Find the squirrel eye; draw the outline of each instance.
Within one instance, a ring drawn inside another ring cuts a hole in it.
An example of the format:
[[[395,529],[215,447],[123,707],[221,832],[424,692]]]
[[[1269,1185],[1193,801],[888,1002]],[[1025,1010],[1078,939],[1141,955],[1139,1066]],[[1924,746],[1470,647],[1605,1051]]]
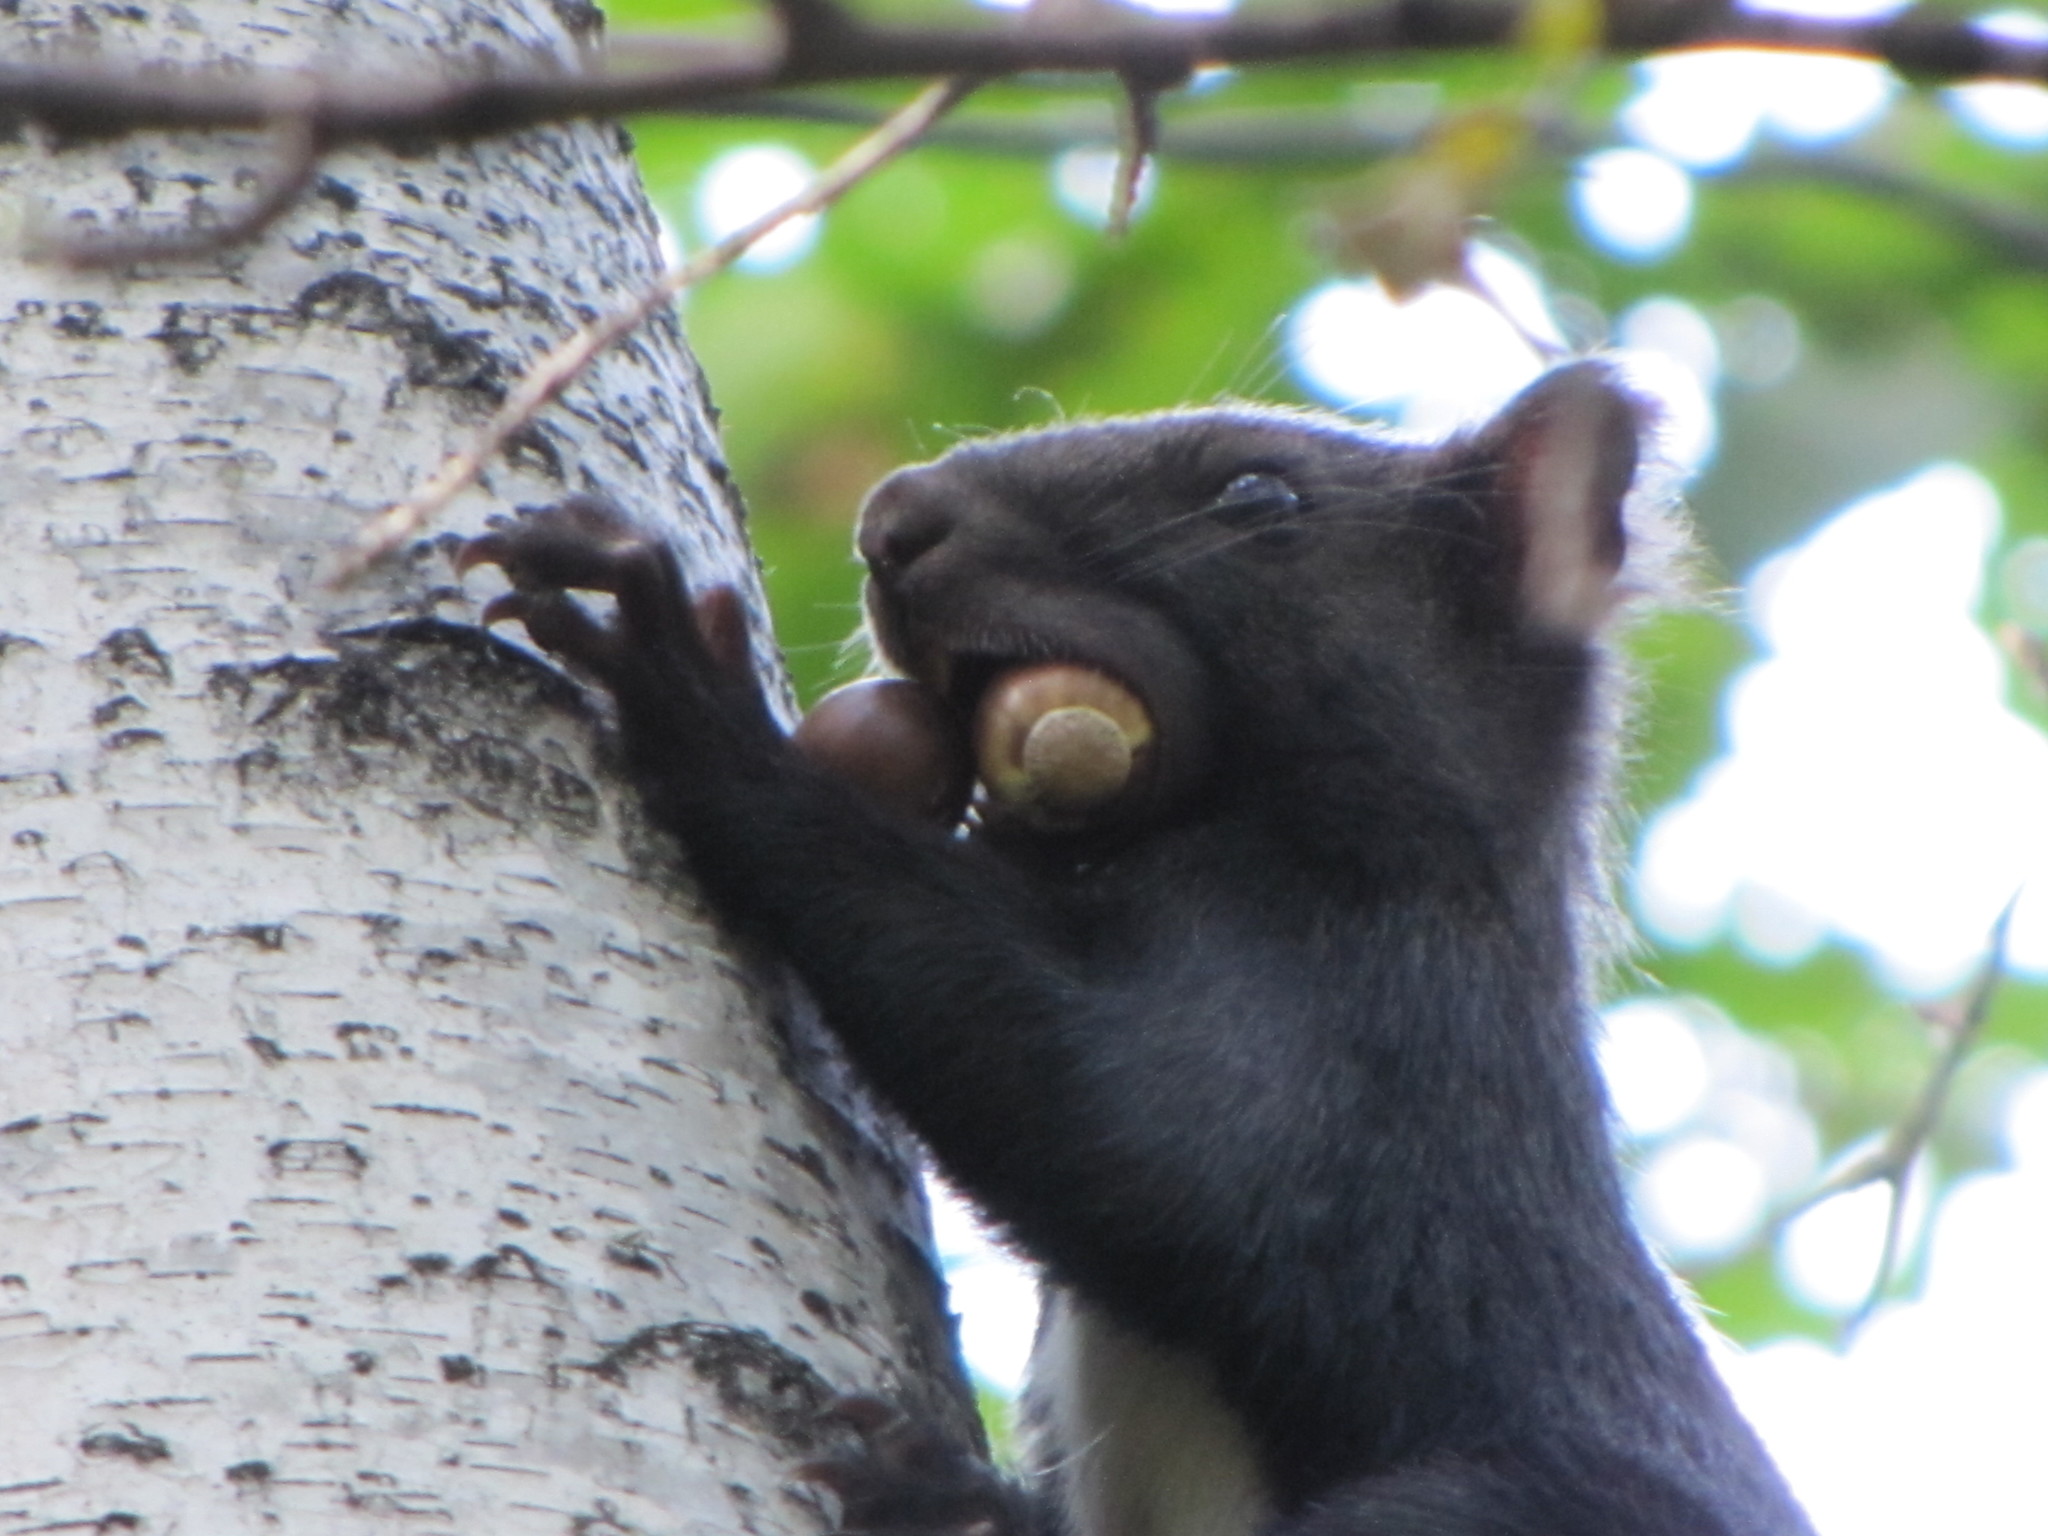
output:
[[[1284,537],[1290,531],[1285,525],[1305,508],[1304,500],[1283,477],[1269,471],[1251,471],[1237,475],[1227,484],[1208,509],[1211,514],[1234,527],[1259,530],[1262,539],[1270,535]]]

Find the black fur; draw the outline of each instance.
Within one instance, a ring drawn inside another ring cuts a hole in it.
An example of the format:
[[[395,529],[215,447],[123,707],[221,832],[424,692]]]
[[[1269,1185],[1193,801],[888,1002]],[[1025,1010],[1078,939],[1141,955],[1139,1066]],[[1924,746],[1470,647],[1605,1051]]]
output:
[[[970,444],[883,482],[863,517],[873,628],[891,660],[964,699],[996,663],[1044,656],[1095,664],[1145,697],[1160,726],[1160,761],[1115,817],[1070,838],[997,831],[965,841],[894,818],[801,760],[771,723],[736,646],[702,638],[668,555],[587,502],[541,515],[476,547],[509,571],[536,638],[604,675],[654,815],[677,832],[718,911],[794,963],[857,1064],[962,1184],[1056,1280],[1137,1336],[1203,1360],[1254,1444],[1280,1533],[1291,1536],[1787,1536],[1809,1527],[1724,1389],[1626,1214],[1589,1039],[1582,929],[1597,874],[1589,849],[1609,731],[1596,629],[1622,578],[1622,502],[1636,464],[1636,410],[1594,365],[1552,373],[1484,431],[1440,449],[1393,447],[1324,418],[1196,410]],[[617,592],[617,627],[600,630],[560,594],[569,585]]]

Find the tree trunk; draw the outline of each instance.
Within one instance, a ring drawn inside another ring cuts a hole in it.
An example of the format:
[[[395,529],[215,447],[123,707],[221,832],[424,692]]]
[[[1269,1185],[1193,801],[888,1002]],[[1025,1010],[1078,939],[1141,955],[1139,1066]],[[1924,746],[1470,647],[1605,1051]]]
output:
[[[616,128],[585,123],[467,147],[335,155],[297,209],[256,245],[109,275],[0,269],[0,1242],[0,1533],[67,1528],[150,1531],[815,1532],[827,1514],[788,1473],[832,1392],[883,1389],[964,1426],[966,1409],[908,1167],[769,969],[724,947],[611,766],[586,695],[526,651],[476,631],[443,534],[339,598],[314,579],[330,550],[470,434],[523,364],[657,270],[657,231]],[[315,7],[209,0],[146,9],[23,0],[0,17],[4,59],[348,60],[362,71],[487,58],[573,67],[591,17],[566,0]],[[695,575],[757,587],[695,369],[671,320],[611,353],[458,508],[466,532],[490,512],[597,488],[671,527]],[[233,216],[275,155],[261,137],[156,136],[62,148],[34,132],[0,149],[5,196],[64,227],[171,229]]]

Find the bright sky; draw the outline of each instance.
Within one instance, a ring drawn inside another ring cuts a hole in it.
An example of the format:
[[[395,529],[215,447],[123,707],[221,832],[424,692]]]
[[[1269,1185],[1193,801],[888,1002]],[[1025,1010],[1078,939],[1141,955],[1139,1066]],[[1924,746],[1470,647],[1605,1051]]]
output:
[[[1904,992],[1951,990],[1981,956],[1998,912],[2019,893],[2009,953],[2017,969],[2048,971],[2048,739],[2006,707],[2005,661],[1974,615],[2001,516],[1996,492],[1971,468],[1939,463],[1844,507],[1804,541],[1762,563],[1745,584],[1746,616],[1761,658],[1736,678],[1724,700],[1725,753],[1705,768],[1687,796],[1649,821],[1636,882],[1641,915],[1653,932],[1676,943],[1700,943],[1728,932],[1760,959],[1794,963],[1831,935],[1860,946]]]
[[[1983,1536],[2040,1536],[2048,1521],[2048,1336],[2048,1139],[2048,1073],[2036,1073],[2011,1097],[2005,1121],[2011,1171],[1976,1178],[1946,1198],[1935,1218],[1928,1282],[1920,1299],[1882,1311],[1844,1354],[1807,1341],[1784,1341],[1735,1358],[1724,1366],[1738,1397],[1808,1505],[1822,1536],[1927,1536],[1938,1531]]]

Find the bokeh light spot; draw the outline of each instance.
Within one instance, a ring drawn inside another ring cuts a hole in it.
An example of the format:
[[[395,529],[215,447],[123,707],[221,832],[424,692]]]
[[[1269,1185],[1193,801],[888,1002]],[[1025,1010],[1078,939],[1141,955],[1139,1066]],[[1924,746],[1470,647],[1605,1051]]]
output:
[[[782,145],[763,144],[736,148],[714,159],[704,172],[696,193],[696,219],[705,239],[714,243],[731,235],[802,190],[812,180],[813,168],[802,155]],[[758,242],[735,264],[742,268],[766,272],[788,268],[808,253],[817,239],[818,217],[806,215],[784,222]]]
[[[1668,253],[1681,242],[1689,229],[1693,203],[1692,183],[1686,172],[1666,156],[1645,149],[1617,148],[1597,152],[1580,162],[1573,190],[1574,208],[1589,239],[1612,255],[1630,261],[1651,261]]]
[[[1599,1058],[1618,1117],[1630,1135],[1649,1138],[1683,1124],[1705,1097],[1709,1083],[1706,1054],[1684,1009],[1664,999],[1637,999],[1615,1006],[1604,1013]]]
[[[1074,219],[1093,228],[1106,228],[1122,160],[1121,152],[1107,148],[1085,147],[1066,151],[1053,161],[1054,190],[1057,201]],[[1135,219],[1149,206],[1157,183],[1157,160],[1148,159],[1140,173],[1130,216]]]
[[[1055,320],[1071,296],[1075,280],[1074,263],[1064,248],[1051,241],[1029,235],[1015,235],[992,241],[976,256],[968,275],[967,296],[970,309],[983,328],[1006,339],[1024,339],[1039,333]]]
[[[1691,169],[1710,170],[1728,167],[1748,151],[1760,131],[1800,144],[1817,144],[1850,136],[1871,126],[1885,111],[1900,88],[1896,77],[1875,61],[1817,54],[1729,48],[1678,52],[1645,59],[1637,68],[1642,88],[1619,114],[1618,124],[1639,144]]]
[[[1996,915],[2024,887],[2009,946],[2016,968],[2048,970],[2048,896],[2033,898],[2048,882],[2048,740],[2005,707],[2003,662],[1972,614],[2001,515],[1995,492],[1974,470],[1940,464],[1841,510],[1803,543],[1761,564],[1747,585],[1750,620],[1767,654],[1730,684],[1724,703],[1726,754],[1703,769],[1688,797],[1651,818],[1638,858],[1638,906],[1649,928],[1673,943],[1701,943],[1728,929],[1759,958],[1795,961],[1831,934],[1866,948],[1893,984],[1915,994],[1952,988],[1982,956]]]
[[[1543,361],[1519,330],[1492,305],[1465,289],[1433,285],[1406,302],[1394,300],[1376,280],[1330,283],[1310,294],[1289,318],[1288,345],[1295,368],[1312,392],[1341,407],[1387,413],[1409,435],[1436,437],[1488,417],[1542,371]]]
[[[1763,1219],[1768,1193],[1766,1170],[1753,1152],[1733,1141],[1718,1136],[1700,1135],[1678,1139],[1660,1148],[1644,1166],[1636,1182],[1636,1199],[1645,1226],[1670,1255],[1682,1260],[1709,1260],[1734,1252],[1746,1243]]]

